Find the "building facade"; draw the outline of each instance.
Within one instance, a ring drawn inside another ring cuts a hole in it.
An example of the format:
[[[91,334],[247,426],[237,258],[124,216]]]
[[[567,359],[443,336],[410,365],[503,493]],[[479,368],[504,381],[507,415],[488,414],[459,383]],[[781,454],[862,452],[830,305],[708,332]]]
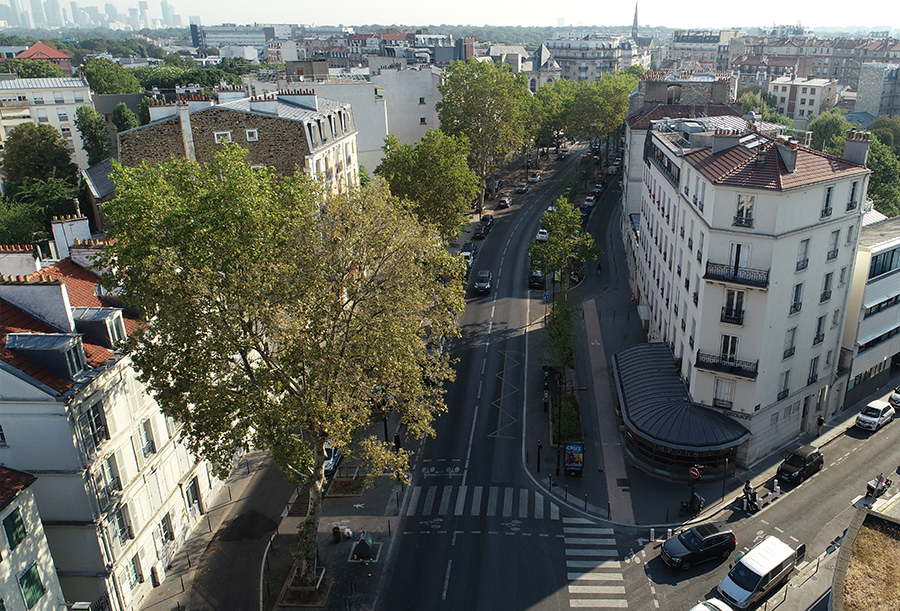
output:
[[[776,98],[776,108],[778,113],[793,119],[798,129],[805,129],[809,122],[815,117],[834,107],[837,100],[837,85],[834,80],[817,78],[801,79],[786,76],[782,76],[771,80],[768,85],[768,92]]]
[[[871,62],[862,64],[860,71],[859,84],[854,110],[858,112],[867,112],[876,117],[884,115],[894,116],[900,114],[900,64],[896,63]]]
[[[811,150],[783,136],[774,139],[751,130],[721,129],[709,131],[696,121],[655,121],[643,148],[643,171],[635,295],[644,310],[650,339],[669,343],[693,402],[738,419],[752,434],[737,450],[740,465],[750,465],[812,427],[818,414],[830,417],[842,406],[847,380],[838,370],[840,347],[869,171],[864,165],[869,141],[857,134],[847,140],[844,160]]]
[[[560,77],[575,81],[596,81],[606,74],[622,69],[621,58],[622,54],[621,45],[623,38],[619,36],[610,36],[595,34],[591,34],[581,37],[571,36],[545,40],[544,45],[550,52],[560,69]]]

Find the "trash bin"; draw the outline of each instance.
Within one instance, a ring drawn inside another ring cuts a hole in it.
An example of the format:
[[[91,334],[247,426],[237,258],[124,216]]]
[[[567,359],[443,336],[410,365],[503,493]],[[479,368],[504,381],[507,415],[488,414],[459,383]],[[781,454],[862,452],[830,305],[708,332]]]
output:
[[[332,528],[332,535],[333,543],[340,543],[342,538],[341,533],[341,531],[339,527],[336,526]]]

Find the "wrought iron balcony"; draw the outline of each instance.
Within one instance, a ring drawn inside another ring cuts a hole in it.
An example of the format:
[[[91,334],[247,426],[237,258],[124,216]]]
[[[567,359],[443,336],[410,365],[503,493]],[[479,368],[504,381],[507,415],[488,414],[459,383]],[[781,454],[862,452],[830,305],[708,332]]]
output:
[[[827,207],[822,209],[820,218],[823,219],[831,216],[833,210],[832,207]]]
[[[733,220],[733,226],[753,228],[753,218],[749,217],[735,216]]]
[[[694,347],[694,339],[692,335],[690,338],[689,336],[689,345],[692,350]]]
[[[800,312],[802,308],[802,302],[793,302],[790,307],[789,314],[790,315],[792,315]]]
[[[681,329],[683,333],[686,329],[686,322],[683,318],[680,323]]]
[[[721,264],[708,261],[706,265],[706,273],[703,279],[710,280],[715,280],[762,288],[767,288],[769,284],[769,270],[762,270],[736,266],[731,264]]]
[[[677,271],[677,275],[680,277],[682,273],[682,266],[679,264],[676,269]]]
[[[839,251],[838,247],[828,251],[827,256],[827,260],[829,261],[835,259],[838,255]]]
[[[825,334],[823,333],[817,333],[814,337],[813,346],[817,345],[823,342],[824,340]]]
[[[782,400],[787,397],[789,393],[789,389],[783,389],[778,393],[777,400]]]
[[[697,255],[697,261],[702,264],[702,253],[699,247],[698,246]]]
[[[731,410],[733,407],[733,401],[718,398],[714,398],[713,405],[720,408]]]
[[[808,385],[811,385],[818,381],[818,373],[814,373],[809,375],[807,382]]]
[[[736,375],[752,379],[756,379],[758,372],[758,361],[745,361],[726,357],[722,355],[702,352],[701,350],[697,352],[696,368],[703,369]]]
[[[699,292],[697,291],[698,292],[694,292],[692,296],[693,302],[696,305],[694,306],[698,305],[699,296]]]
[[[693,248],[693,241],[692,237],[690,238],[688,238],[688,249],[690,252]]]
[[[785,359],[789,358],[793,356],[795,352],[795,346],[788,347],[790,348],[785,349],[783,355],[783,359]]]
[[[854,200],[847,203],[846,210],[848,212],[856,209],[858,205],[858,202]]]
[[[831,299],[832,294],[832,291],[830,290],[826,290],[821,293],[820,299],[820,303],[823,303]]]
[[[685,280],[684,284],[685,290],[689,290],[690,285],[690,281],[689,278],[685,278]]]
[[[684,227],[681,227],[679,233],[681,238],[684,238],[685,232]]]
[[[689,188],[686,184],[683,189],[684,194],[687,196],[689,195]]]
[[[721,322],[737,325],[743,325],[744,309],[738,309],[723,307],[720,319]]]
[[[803,258],[805,259],[798,260],[796,266],[796,271],[800,271],[804,270],[808,267],[809,259],[807,258]]]
[[[674,314],[677,316],[679,310],[677,302],[673,307]]]

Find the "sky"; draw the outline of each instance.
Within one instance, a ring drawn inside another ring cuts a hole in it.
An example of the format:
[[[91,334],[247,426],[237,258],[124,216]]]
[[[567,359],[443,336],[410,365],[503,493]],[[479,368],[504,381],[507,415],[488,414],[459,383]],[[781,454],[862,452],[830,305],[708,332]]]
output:
[[[324,25],[346,25],[379,24],[417,25],[444,24],[548,26],[584,26],[595,25],[624,26],[633,23],[634,2],[598,2],[594,0],[568,0],[559,4],[530,0],[512,0],[488,2],[477,0],[457,0],[449,2],[407,1],[381,3],[370,0],[346,0],[337,4],[327,2],[299,3],[294,0],[271,0],[259,5],[237,0],[169,0],[184,22],[192,15],[199,15],[203,25],[216,25],[220,23],[294,23]],[[639,4],[639,25],[690,28],[770,27],[774,24],[842,28],[851,32],[900,28],[900,3],[893,1],[878,5],[868,5],[865,11],[851,11],[852,4],[830,0],[791,2],[781,5],[765,2],[754,3],[714,0],[689,0],[685,3],[668,0],[641,0]],[[151,14],[159,11],[158,1],[150,0]]]

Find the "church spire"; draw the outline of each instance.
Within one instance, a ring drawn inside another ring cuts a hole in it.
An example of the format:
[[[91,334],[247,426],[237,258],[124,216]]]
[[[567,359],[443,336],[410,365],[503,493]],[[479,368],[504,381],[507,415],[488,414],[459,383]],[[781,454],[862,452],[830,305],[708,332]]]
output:
[[[636,0],[635,5],[635,9],[634,18],[631,35],[632,39],[636,40],[638,36],[638,4]]]

